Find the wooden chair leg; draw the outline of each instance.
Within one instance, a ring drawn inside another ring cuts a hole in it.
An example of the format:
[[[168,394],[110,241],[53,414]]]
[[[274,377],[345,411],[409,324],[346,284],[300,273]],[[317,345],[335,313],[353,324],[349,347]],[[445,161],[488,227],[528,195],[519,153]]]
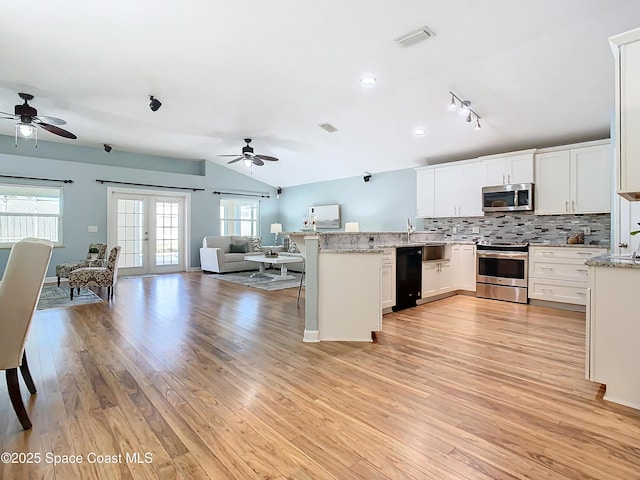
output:
[[[26,430],[31,429],[32,425],[26,411],[21,397],[17,372],[17,368],[6,369],[6,378],[8,391],[13,407],[22,426]]]
[[[60,278],[58,275],[57,280],[57,286],[60,287]]]
[[[37,391],[34,383],[29,369],[26,354],[26,350],[23,354],[22,363],[20,367],[20,370],[25,383],[30,393],[33,394],[37,393]]]
[[[74,287],[71,287],[70,285],[70,299],[73,300],[74,292]]]

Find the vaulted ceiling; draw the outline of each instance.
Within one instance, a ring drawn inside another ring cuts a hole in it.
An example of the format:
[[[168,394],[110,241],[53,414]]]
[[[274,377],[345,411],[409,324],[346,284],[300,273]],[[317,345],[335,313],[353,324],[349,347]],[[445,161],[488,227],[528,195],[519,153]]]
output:
[[[401,0],[323,0],[226,1],[214,0],[114,0],[105,2],[31,0],[27,2],[4,2],[0,10],[0,65],[0,111],[12,113],[20,92],[33,93],[37,113],[66,119],[65,128],[78,136],[73,141],[40,130],[39,139],[101,148],[107,142],[114,150],[207,160],[235,169],[274,186],[287,186],[468,158],[484,154],[608,137],[614,106],[614,64],[607,37],[640,26],[640,3],[636,0]],[[279,157],[280,161],[248,169],[218,154],[240,153],[245,136],[252,138],[256,153]],[[481,118],[481,130],[448,108],[451,92],[472,103],[471,107]],[[394,39],[425,26],[436,35],[411,46],[400,46]],[[0,134],[14,135],[13,121],[0,119]],[[155,113],[149,109],[149,94],[163,103]],[[368,74],[378,79],[374,86],[363,86],[359,80]],[[331,134],[318,126],[327,122],[339,129]],[[426,131],[421,137],[412,133],[418,126]]]

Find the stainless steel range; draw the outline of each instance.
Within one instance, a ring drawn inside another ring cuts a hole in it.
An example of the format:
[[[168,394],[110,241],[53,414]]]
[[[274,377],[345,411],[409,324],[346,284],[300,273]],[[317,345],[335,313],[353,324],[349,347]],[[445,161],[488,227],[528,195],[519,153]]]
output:
[[[479,297],[523,303],[528,303],[528,243],[514,243],[482,242],[477,245],[477,260],[476,295]]]

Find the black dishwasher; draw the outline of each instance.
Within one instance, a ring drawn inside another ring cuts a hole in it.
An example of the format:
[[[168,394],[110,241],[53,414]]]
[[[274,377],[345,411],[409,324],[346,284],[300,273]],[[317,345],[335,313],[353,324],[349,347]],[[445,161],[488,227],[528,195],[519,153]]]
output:
[[[396,311],[416,306],[416,302],[421,296],[422,270],[422,247],[399,247],[396,251],[396,305],[392,311]]]

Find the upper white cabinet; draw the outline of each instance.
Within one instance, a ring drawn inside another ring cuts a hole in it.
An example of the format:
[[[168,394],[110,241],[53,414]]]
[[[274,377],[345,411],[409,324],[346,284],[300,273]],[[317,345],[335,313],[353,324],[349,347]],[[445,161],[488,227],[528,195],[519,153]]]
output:
[[[485,157],[482,160],[486,170],[485,177],[485,186],[491,186],[520,183],[534,183],[534,150],[531,151]]]
[[[425,168],[417,170],[417,207],[416,216],[420,218],[430,218],[434,217],[435,207],[434,184],[434,168]]]
[[[480,161],[464,161],[446,165],[422,168],[417,170],[417,217],[428,218],[438,217],[483,216],[481,191],[484,184],[484,167]]]
[[[616,185],[618,193],[630,201],[640,200],[640,138],[637,132],[640,130],[640,87],[638,83],[640,76],[640,27],[628,32],[611,37],[610,40],[615,58],[616,92],[616,116],[615,127],[617,171]]]
[[[610,143],[571,148],[535,154],[535,214],[562,214],[609,213],[611,209],[610,189],[611,167],[610,154],[611,156]]]

